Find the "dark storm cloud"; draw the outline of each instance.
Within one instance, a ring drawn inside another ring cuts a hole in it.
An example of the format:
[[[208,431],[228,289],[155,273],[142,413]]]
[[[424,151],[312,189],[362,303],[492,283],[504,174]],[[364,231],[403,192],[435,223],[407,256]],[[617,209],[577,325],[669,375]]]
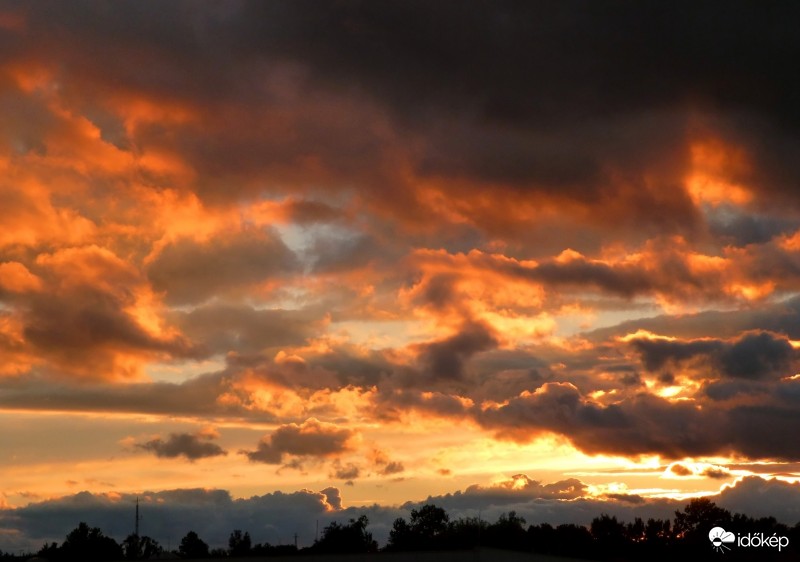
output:
[[[732,341],[709,339],[688,341],[640,338],[631,339],[631,345],[641,354],[645,367],[650,371],[657,371],[671,365],[677,365],[693,359],[699,359],[725,377],[745,379],[764,379],[793,375],[792,366],[797,357],[797,353],[787,339],[783,336],[767,332],[749,332]]]
[[[377,5],[354,1],[323,6],[302,2],[248,2],[196,11],[194,3],[175,3],[165,7],[157,23],[152,21],[152,2],[135,3],[111,14],[99,4],[87,3],[68,9],[55,2],[25,7],[32,29],[84,37],[81,47],[113,41],[122,52],[145,41],[157,52],[191,64],[176,76],[158,76],[163,65],[138,73],[124,65],[109,65],[110,76],[123,83],[131,82],[147,88],[208,97],[231,95],[239,85],[226,79],[239,68],[235,65],[215,80],[212,73],[232,61],[250,61],[266,54],[305,62],[326,82],[347,86],[357,76],[362,87],[410,113],[415,102],[423,116],[430,105],[451,106],[455,110],[474,109],[486,121],[552,124],[580,109],[580,116],[664,105],[691,95],[728,100],[725,106],[761,108],[771,102],[765,111],[797,118],[797,110],[782,88],[796,82],[784,73],[799,45],[788,20],[797,13],[794,6],[767,12],[742,2],[731,2],[723,13],[714,4],[667,5],[654,8],[636,5],[597,6],[583,2],[521,4],[514,2],[478,2],[462,11],[457,3],[385,2]],[[565,84],[584,83],[585,89],[565,89]],[[770,65],[762,64],[767,54],[772,56]],[[194,58],[198,51],[204,54],[203,61]]]
[[[465,375],[465,364],[474,354],[492,349],[497,345],[497,341],[488,326],[477,323],[468,323],[455,335],[443,340],[427,344],[421,347],[418,360],[422,366],[423,373],[426,377],[436,380],[462,380]]]
[[[631,296],[637,293],[648,292],[653,289],[653,283],[643,271],[631,268],[627,271],[620,271],[606,264],[590,263],[583,259],[579,259],[562,264],[552,262],[540,265],[531,273],[532,277],[554,285],[592,285],[609,292],[616,293],[626,296]]]
[[[228,454],[220,446],[212,442],[213,436],[205,434],[173,433],[166,440],[159,437],[143,443],[135,444],[139,448],[154,453],[157,457],[172,458],[182,456],[191,461]]]
[[[242,451],[251,461],[272,464],[279,464],[284,461],[286,455],[291,455],[303,457],[324,457],[336,455],[351,449],[351,441],[356,435],[354,431],[331,424],[320,422],[311,418],[302,424],[292,424],[281,426],[268,436],[264,437],[258,444],[256,450],[250,451]]]
[[[566,437],[577,447],[587,453],[612,453],[625,455],[658,454],[668,458],[694,457],[736,453],[752,458],[793,460],[800,457],[800,447],[784,436],[800,430],[800,385],[795,381],[771,383],[755,403],[734,404],[729,406],[710,403],[673,402],[647,393],[636,394],[616,403],[604,405],[586,399],[573,385],[566,383],[547,383],[534,392],[524,393],[502,405],[473,411],[475,418],[485,427],[493,430],[501,437],[527,441],[543,432],[552,432]]]
[[[370,200],[418,221],[428,217],[391,171],[398,146],[416,174],[432,178],[465,178],[514,193],[578,200],[590,208],[607,210],[594,219],[641,228],[692,229],[699,219],[679,185],[689,162],[685,144],[695,111],[709,113],[751,147],[766,146],[754,156],[779,191],[795,173],[799,113],[790,95],[799,81],[787,69],[799,53],[797,36],[786,23],[798,15],[795,6],[766,11],[745,3],[727,4],[723,14],[715,5],[596,5],[580,2],[554,3],[476,2],[467,11],[454,3],[386,2],[375,4],[354,1],[321,6],[298,2],[247,2],[221,6],[178,3],[158,7],[160,21],[153,23],[151,2],[126,5],[110,13],[99,4],[87,3],[68,9],[55,2],[24,7],[28,32],[14,37],[8,57],[26,48],[36,53],[58,52],[63,96],[78,100],[95,91],[98,105],[107,97],[131,95],[196,109],[206,135],[198,135],[196,125],[176,126],[168,136],[162,126],[143,126],[135,133],[144,144],[166,146],[186,156],[202,177],[200,189],[211,197],[237,196],[259,184],[242,182],[214,185],[214,179],[269,171],[273,177],[309,186],[323,179],[339,187],[359,185]],[[467,203],[464,212],[474,223],[497,229],[514,222],[513,217],[486,217]],[[629,213],[614,205],[623,200]]]
[[[717,381],[705,385],[703,391],[706,396],[712,400],[717,401],[721,401],[745,397],[756,397],[761,394],[769,392],[769,388],[764,385],[754,381],[738,379]]]
[[[794,8],[767,13],[737,2],[721,13],[711,5],[694,5],[688,10],[674,4],[653,9],[643,6],[594,6],[583,3],[521,5],[503,2],[474,4],[469,11],[454,9],[449,3],[430,5],[394,3],[375,5],[356,3],[305,11],[297,4],[277,10],[248,5],[249,20],[260,33],[253,33],[253,50],[270,48],[310,65],[321,82],[341,85],[356,82],[377,99],[388,100],[395,116],[424,132],[433,115],[443,134],[434,137],[420,168],[429,173],[452,173],[477,176],[503,183],[524,182],[550,186],[581,185],[582,197],[600,199],[599,178],[609,160],[634,172],[654,153],[673,153],[685,123],[642,124],[638,128],[623,124],[627,116],[658,108],[693,103],[725,112],[753,113],[769,123],[798,125],[798,112],[788,93],[797,81],[784,72],[798,52],[798,40],[786,23],[794,14]],[[263,21],[270,17],[293,22],[284,33],[271,33],[274,24]],[[593,119],[597,124],[597,139],[592,136]],[[488,134],[492,142],[478,142]],[[594,157],[599,146],[604,155]]]
[[[273,230],[252,228],[235,235],[215,238],[205,243],[182,239],[167,245],[148,266],[147,273],[155,289],[166,292],[166,300],[172,304],[186,304],[202,302],[214,296],[233,293],[258,283],[264,283],[291,272],[297,271],[298,266],[295,256]]]
[[[732,208],[722,208],[709,212],[708,222],[711,233],[723,243],[727,243],[739,246],[746,246],[750,244],[763,244],[768,242],[776,236],[784,234],[790,234],[797,230],[799,225],[796,219],[784,218],[772,215],[753,215],[743,214]]]

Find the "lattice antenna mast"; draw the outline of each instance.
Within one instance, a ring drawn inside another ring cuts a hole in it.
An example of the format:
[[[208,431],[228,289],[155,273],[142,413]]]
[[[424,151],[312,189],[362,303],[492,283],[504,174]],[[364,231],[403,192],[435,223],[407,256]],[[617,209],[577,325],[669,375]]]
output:
[[[139,512],[139,501],[138,496],[136,500],[135,517],[135,535],[138,539],[139,535],[139,525],[141,518]]]

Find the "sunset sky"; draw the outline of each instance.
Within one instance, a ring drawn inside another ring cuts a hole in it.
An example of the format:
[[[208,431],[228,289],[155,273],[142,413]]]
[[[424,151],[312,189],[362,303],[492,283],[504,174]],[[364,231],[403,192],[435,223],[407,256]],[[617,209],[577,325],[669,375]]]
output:
[[[133,530],[133,504],[140,497],[143,532],[174,548],[189,528],[220,547],[234,527],[248,530],[255,541],[312,543],[316,525],[366,512],[380,541],[395,518],[429,498],[456,517],[516,510],[531,523],[587,523],[598,514],[669,517],[692,496],[708,493],[725,508],[800,522],[800,81],[799,6],[679,2],[286,2],[3,2],[0,6],[0,550],[35,549],[86,521],[120,540]]]

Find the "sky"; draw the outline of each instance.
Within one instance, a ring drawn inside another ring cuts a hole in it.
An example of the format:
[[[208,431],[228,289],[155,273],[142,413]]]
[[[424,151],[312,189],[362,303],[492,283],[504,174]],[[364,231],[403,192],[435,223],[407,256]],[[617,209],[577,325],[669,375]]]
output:
[[[511,508],[532,522],[588,524],[598,514],[669,517],[693,496],[708,495],[725,508],[800,522],[800,138],[798,6],[743,3],[311,1],[145,2],[2,2],[0,16],[0,550],[35,549],[85,521],[120,540],[133,530],[133,505],[140,498],[143,532],[174,548],[190,528],[213,545],[223,546],[232,528],[244,528],[256,541],[312,543],[317,525],[366,513],[377,538],[384,541],[393,519],[428,500],[459,516],[495,517]]]

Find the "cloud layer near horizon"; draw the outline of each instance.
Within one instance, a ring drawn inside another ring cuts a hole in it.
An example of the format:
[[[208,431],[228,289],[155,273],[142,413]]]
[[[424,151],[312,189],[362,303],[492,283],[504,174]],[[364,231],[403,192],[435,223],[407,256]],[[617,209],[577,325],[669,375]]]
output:
[[[333,521],[341,522],[367,514],[371,532],[383,545],[396,517],[408,518],[411,510],[428,503],[444,508],[452,520],[480,515],[485,521],[493,522],[502,514],[513,510],[529,524],[548,523],[555,526],[564,523],[587,525],[603,512],[625,521],[641,518],[673,519],[675,511],[685,508],[687,501],[670,499],[646,499],[626,493],[610,494],[605,497],[589,496],[586,485],[575,479],[545,484],[529,479],[525,474],[488,486],[473,485],[462,491],[429,497],[422,502],[408,502],[401,506],[345,506],[341,492],[334,487],[318,491],[302,490],[288,493],[277,492],[234,500],[226,490],[181,489],[131,494],[81,492],[64,498],[33,503],[25,507],[0,512],[0,527],[6,540],[15,550],[36,548],[45,542],[58,542],[82,520],[120,541],[133,531],[129,528],[137,497],[142,515],[141,532],[167,546],[176,546],[188,530],[193,530],[212,546],[224,546],[232,529],[248,530],[254,542],[290,545],[296,532],[301,546],[312,544],[318,521],[321,529]],[[708,497],[722,508],[754,517],[775,516],[778,521],[792,526],[800,520],[800,484],[749,477]]]

